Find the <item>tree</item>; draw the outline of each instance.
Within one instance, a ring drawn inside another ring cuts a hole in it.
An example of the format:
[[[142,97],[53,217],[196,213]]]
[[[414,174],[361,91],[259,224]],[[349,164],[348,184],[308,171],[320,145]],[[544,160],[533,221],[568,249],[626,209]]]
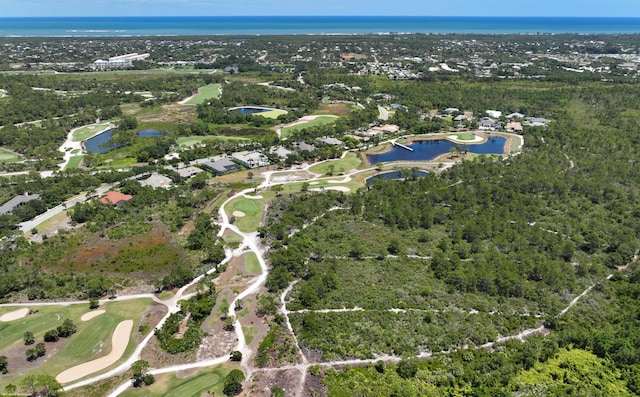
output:
[[[410,359],[404,359],[399,362],[396,371],[399,376],[405,379],[414,378],[418,370],[418,360],[414,358]]]
[[[23,336],[24,344],[26,345],[30,345],[34,343],[35,341],[35,339],[33,333],[30,331],[26,331]]]
[[[143,385],[143,384],[147,385],[152,384],[155,380],[152,375],[147,373],[149,366],[148,362],[144,360],[136,360],[131,366],[133,387],[139,387]],[[151,383],[147,383],[148,380]]]
[[[59,337],[67,338],[72,335],[77,331],[77,326],[69,319],[65,319],[62,325],[57,327],[57,332]]]
[[[228,396],[236,395],[242,392],[242,383],[245,378],[244,374],[241,370],[235,369],[230,371],[225,380],[224,384],[223,393]]]
[[[46,348],[44,343],[41,342],[37,344],[36,343],[35,350],[37,357],[41,357],[45,356],[46,352]]]
[[[99,302],[97,298],[93,297],[89,299],[89,306],[90,310],[94,310],[98,308],[99,306]]]
[[[8,395],[13,395],[15,394],[17,390],[17,386],[13,384],[7,384],[5,387],[5,393],[10,394]]]
[[[47,342],[56,342],[59,340],[59,336],[58,331],[57,329],[47,331],[44,335],[44,341]]]
[[[239,351],[232,351],[230,354],[230,360],[233,361],[238,362],[242,360],[242,353]]]
[[[33,348],[28,348],[25,353],[27,361],[35,361],[38,357],[36,350]]]
[[[6,356],[0,356],[0,373],[4,374],[8,373],[8,360]]]

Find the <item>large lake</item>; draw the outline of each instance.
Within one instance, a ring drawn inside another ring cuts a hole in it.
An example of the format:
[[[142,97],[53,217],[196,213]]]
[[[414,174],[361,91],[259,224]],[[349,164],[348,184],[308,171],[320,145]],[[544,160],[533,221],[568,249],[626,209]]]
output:
[[[506,138],[502,137],[490,137],[485,143],[479,144],[461,144],[442,139],[417,141],[407,146],[411,147],[415,151],[410,151],[398,146],[394,146],[388,151],[383,153],[368,155],[367,158],[371,164],[375,164],[383,162],[406,161],[419,161],[432,160],[443,154],[450,153],[452,147],[461,147],[466,146],[469,153],[484,154],[504,154]]]

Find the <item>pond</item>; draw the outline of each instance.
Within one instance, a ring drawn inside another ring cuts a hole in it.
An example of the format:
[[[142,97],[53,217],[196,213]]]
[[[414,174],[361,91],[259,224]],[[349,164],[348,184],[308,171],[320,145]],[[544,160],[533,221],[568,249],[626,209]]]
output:
[[[84,146],[87,151],[93,153],[100,154],[107,153],[119,147],[114,143],[110,143],[112,135],[117,129],[109,129],[84,141]]]
[[[84,141],[84,146],[86,150],[92,153],[99,154],[107,153],[122,146],[111,141],[112,134],[117,130],[116,128],[107,130]],[[154,137],[163,136],[168,134],[157,130],[151,129],[147,130],[141,130],[136,134],[142,137]]]
[[[409,177],[415,178],[418,177],[423,177],[428,175],[428,172],[419,170],[407,169],[397,170],[383,173],[375,175],[366,179],[364,183],[368,184],[372,183],[376,180],[390,180],[388,179],[396,180],[400,180]]]
[[[238,111],[241,113],[246,115],[247,114],[252,114],[263,113],[271,111],[276,109],[265,108],[257,107],[244,106],[246,107],[240,107],[233,109],[229,109],[232,110]]]
[[[442,139],[417,141],[407,146],[413,149],[413,152],[398,146],[394,146],[388,151],[383,153],[368,155],[367,157],[370,164],[375,164],[383,162],[406,161],[417,161],[432,160],[441,155],[449,153],[453,147],[466,148],[470,153],[481,154],[504,154],[506,138],[502,137],[492,137],[482,144],[469,144],[465,145]]]

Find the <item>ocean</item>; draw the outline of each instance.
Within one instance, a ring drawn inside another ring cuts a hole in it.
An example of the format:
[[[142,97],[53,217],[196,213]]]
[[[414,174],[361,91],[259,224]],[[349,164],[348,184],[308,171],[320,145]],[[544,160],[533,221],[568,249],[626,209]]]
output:
[[[640,18],[557,17],[354,17],[287,16],[283,17],[213,17],[58,17],[26,18],[0,18],[0,37],[19,37],[24,36],[47,37],[98,37],[153,36],[222,35],[301,35],[415,33],[443,34],[452,33],[499,34],[559,34],[563,33],[584,34],[598,33],[605,34],[631,34],[640,33]]]

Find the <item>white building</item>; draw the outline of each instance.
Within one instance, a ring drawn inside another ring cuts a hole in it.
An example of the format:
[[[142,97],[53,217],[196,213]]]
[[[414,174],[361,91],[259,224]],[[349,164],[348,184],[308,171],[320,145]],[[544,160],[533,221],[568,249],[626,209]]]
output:
[[[144,54],[133,53],[112,57],[110,57],[109,60],[103,60],[99,59],[94,62],[94,66],[98,68],[111,68],[128,67],[132,66],[134,61],[141,61],[146,59],[151,55],[147,53]]]

